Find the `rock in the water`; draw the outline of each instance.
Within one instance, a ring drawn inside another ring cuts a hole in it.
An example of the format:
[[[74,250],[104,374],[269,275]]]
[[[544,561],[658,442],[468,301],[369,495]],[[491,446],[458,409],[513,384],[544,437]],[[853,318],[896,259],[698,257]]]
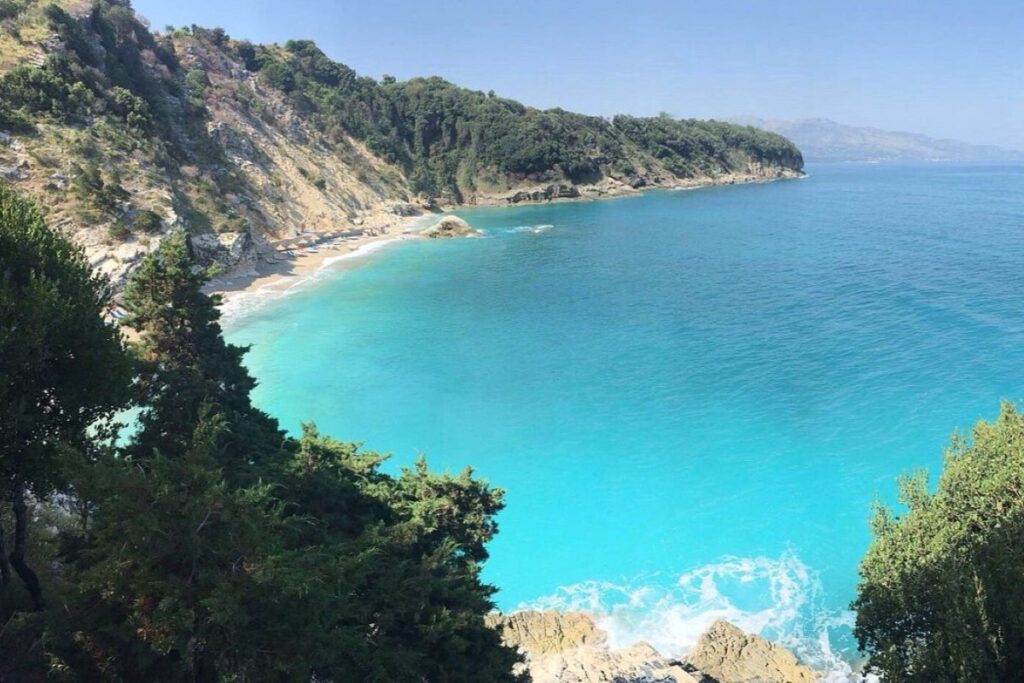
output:
[[[471,226],[464,220],[456,216],[449,215],[442,218],[433,226],[421,232],[423,235],[430,238],[441,238],[478,235],[481,233]]]
[[[720,683],[812,683],[816,678],[815,672],[799,663],[793,654],[780,645],[758,635],[750,634],[723,620],[718,620],[701,636],[686,658],[686,662]]]

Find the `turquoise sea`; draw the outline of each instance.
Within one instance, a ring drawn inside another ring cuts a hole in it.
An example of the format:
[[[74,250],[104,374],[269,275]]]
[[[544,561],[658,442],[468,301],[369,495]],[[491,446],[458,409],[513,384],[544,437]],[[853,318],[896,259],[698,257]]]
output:
[[[435,469],[469,465],[508,494],[484,578],[500,587],[499,607],[544,606],[592,608],[620,645],[642,637],[666,652],[679,653],[717,615],[784,641],[817,664],[840,668],[855,657],[847,606],[854,595],[857,563],[867,544],[869,503],[893,499],[895,475],[917,466],[937,471],[950,432],[996,413],[1000,398],[1024,398],[1024,166],[948,165],[811,165],[808,179],[684,191],[655,191],[636,198],[459,211],[487,235],[482,239],[402,242],[227,323],[230,340],[254,345],[246,361],[261,383],[254,400],[292,430],[311,418],[327,433],[394,454],[390,467],[408,464],[422,451]]]

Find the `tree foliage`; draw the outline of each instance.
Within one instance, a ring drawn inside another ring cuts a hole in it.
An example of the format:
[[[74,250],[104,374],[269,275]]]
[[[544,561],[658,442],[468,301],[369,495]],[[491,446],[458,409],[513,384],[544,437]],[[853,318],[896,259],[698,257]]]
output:
[[[417,189],[429,193],[449,193],[458,201],[481,174],[498,173],[585,182],[598,179],[602,174],[630,168],[629,158],[660,159],[678,177],[743,170],[748,159],[798,170],[804,165],[798,150],[784,137],[752,128],[723,123],[657,118],[616,117],[613,121],[557,109],[539,110],[487,93],[461,88],[439,78],[415,78],[401,83],[388,76],[379,83],[327,58],[312,41],[289,41],[282,46],[260,46],[245,42],[233,44],[234,54],[251,70],[258,71],[266,83],[284,92],[299,109],[311,115],[328,134],[348,134],[365,141],[372,150],[402,167]]]
[[[241,363],[245,350],[222,340],[216,301],[201,292],[206,276],[191,262],[187,236],[173,231],[134,274],[121,302],[134,331],[131,366],[115,329],[103,324],[99,314],[106,292],[77,251],[44,227],[36,211],[5,191],[0,201],[1,348],[0,375],[6,380],[0,404],[24,408],[0,451],[2,475],[17,478],[51,521],[48,544],[37,549],[42,569],[36,590],[47,597],[45,610],[29,615],[7,599],[8,586],[0,586],[0,619],[11,627],[0,630],[0,651],[24,654],[0,660],[0,679],[215,681],[271,680],[511,682],[518,658],[484,622],[493,590],[478,578],[503,495],[466,471],[456,476],[431,473],[423,460],[394,477],[380,469],[385,457],[323,435],[307,424],[297,439],[283,434],[275,420],[250,404],[255,382]],[[84,428],[122,402],[129,368],[134,367],[133,406],[139,411],[134,431],[118,440],[116,430],[102,427],[87,435]],[[54,401],[23,400],[53,394]]]
[[[0,528],[0,575],[8,582],[8,559],[29,592],[36,608],[42,607],[43,597],[38,578],[26,559],[30,519],[26,502],[27,494],[44,495],[67,490],[69,484],[64,466],[68,450],[82,445],[87,439],[87,429],[125,402],[130,369],[118,332],[101,321],[108,291],[104,281],[92,274],[82,250],[46,227],[36,206],[0,183],[0,395],[3,417],[0,421],[0,503],[10,503],[15,524],[12,550],[7,556]]]
[[[935,492],[928,492],[926,475],[921,471],[900,480],[900,502],[906,509],[901,516],[882,506],[876,508],[872,524],[874,538],[862,562],[858,596],[853,606],[857,612],[856,633],[860,646],[870,655],[870,666],[883,674],[886,681],[1016,681],[1024,667],[1024,416],[1004,402],[995,421],[975,424],[970,442],[954,435]]]

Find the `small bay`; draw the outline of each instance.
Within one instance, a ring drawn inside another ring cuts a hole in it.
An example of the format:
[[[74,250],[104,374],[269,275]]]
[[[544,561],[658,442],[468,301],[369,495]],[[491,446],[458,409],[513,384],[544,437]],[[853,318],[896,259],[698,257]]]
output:
[[[642,637],[667,652],[681,651],[717,615],[781,640],[821,665],[836,666],[855,657],[847,607],[855,592],[857,563],[869,541],[867,518],[872,500],[893,501],[897,474],[922,466],[936,473],[950,432],[996,413],[1000,399],[1024,398],[1024,165],[939,164],[810,166],[808,179],[683,191],[657,191],[631,198],[457,211],[486,234],[480,239],[406,241],[381,250],[360,267],[333,274],[227,324],[230,341],[253,345],[246,362],[260,382],[254,401],[296,432],[301,420],[314,420],[324,432],[393,454],[389,467],[408,465],[422,452],[434,468],[460,469],[466,465],[508,493],[485,573],[503,610],[529,605],[594,609],[621,645]]]

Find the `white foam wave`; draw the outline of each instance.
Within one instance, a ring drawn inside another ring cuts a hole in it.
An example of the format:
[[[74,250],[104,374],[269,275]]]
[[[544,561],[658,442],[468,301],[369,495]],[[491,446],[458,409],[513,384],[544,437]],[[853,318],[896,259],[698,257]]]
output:
[[[610,647],[627,647],[642,639],[668,656],[683,656],[700,636],[715,619],[724,619],[747,631],[779,641],[816,670],[829,672],[826,680],[832,683],[860,679],[831,644],[836,633],[848,634],[853,624],[853,613],[844,611],[828,611],[822,604],[822,587],[818,575],[801,562],[795,554],[787,551],[777,558],[757,557],[728,557],[681,574],[673,579],[656,573],[625,582],[587,581],[559,588],[554,593],[520,605],[518,609],[556,609],[566,611],[586,611],[595,615],[599,627],[607,631]]]
[[[239,292],[232,293],[225,297],[220,307],[222,324],[228,326],[271,302],[299,292],[327,276],[331,275],[335,264],[357,258],[365,257],[403,239],[399,235],[389,239],[380,239],[362,244],[351,251],[324,258],[316,268],[300,275],[273,281],[259,287]]]
[[[552,224],[537,224],[535,225],[523,225],[514,227],[505,231],[509,233],[521,233],[528,232],[534,234],[540,234],[554,227]]]

